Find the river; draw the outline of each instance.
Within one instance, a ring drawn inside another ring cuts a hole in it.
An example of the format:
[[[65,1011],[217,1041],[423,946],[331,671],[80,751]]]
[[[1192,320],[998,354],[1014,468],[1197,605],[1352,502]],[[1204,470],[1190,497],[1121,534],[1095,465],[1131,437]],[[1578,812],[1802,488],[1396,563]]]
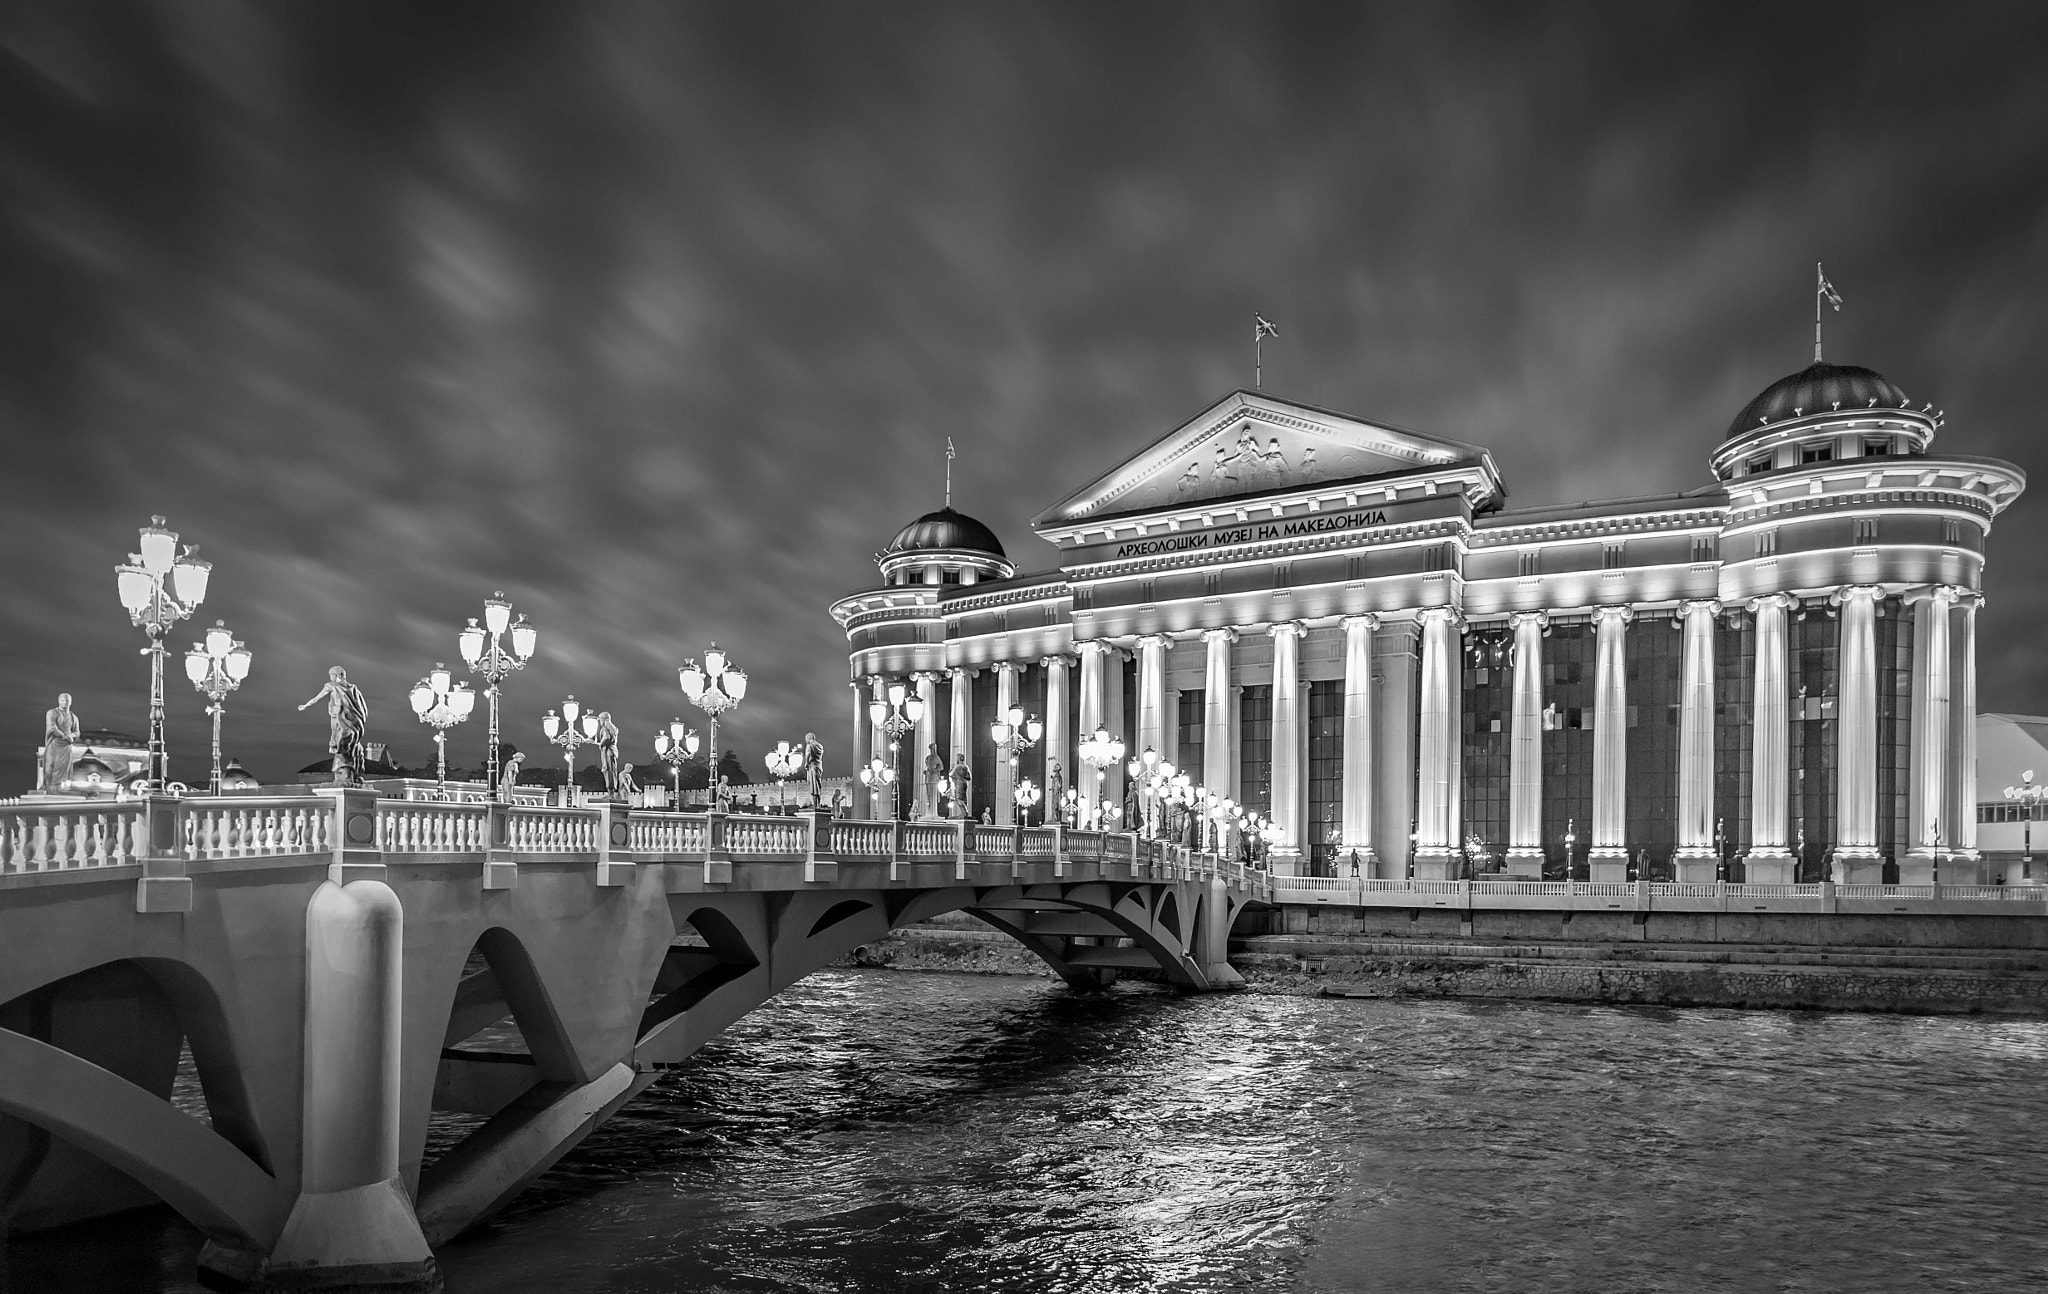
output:
[[[2018,1290],[2048,1287],[2048,1023],[1966,1018],[1584,1007],[1525,1003],[1181,995],[1140,985],[1084,998],[1047,979],[836,970],[812,977],[747,1019],[604,1126],[489,1226],[442,1251],[442,1268],[454,1293],[631,1294],[676,1291],[1377,1291]],[[189,1291],[196,1241],[181,1223],[130,1219],[14,1246],[10,1292]]]

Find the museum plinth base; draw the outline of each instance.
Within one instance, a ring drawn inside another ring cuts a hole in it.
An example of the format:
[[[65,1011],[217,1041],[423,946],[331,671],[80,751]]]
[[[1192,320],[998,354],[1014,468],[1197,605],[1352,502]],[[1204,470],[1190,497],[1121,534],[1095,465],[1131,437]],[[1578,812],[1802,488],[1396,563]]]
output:
[[[1883,858],[1874,848],[1843,848],[1835,851],[1830,857],[1830,878],[1835,885],[1878,885],[1883,883]]]
[[[1789,850],[1781,847],[1764,847],[1750,851],[1744,856],[1745,884],[1793,884],[1796,872],[1795,859]]]
[[[1588,852],[1589,880],[1594,883],[1626,883],[1629,855],[1625,848],[1597,847]]]
[[[1541,847],[1511,847],[1504,856],[1504,875],[1508,880],[1542,880],[1544,857]]]

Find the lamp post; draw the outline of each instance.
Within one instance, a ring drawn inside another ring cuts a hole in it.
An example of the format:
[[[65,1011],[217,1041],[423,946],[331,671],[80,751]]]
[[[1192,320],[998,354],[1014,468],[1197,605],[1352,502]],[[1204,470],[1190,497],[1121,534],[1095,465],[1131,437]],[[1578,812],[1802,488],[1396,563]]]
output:
[[[1236,805],[1231,798],[1211,795],[1209,809],[1209,816],[1214,825],[1211,852],[1218,855],[1223,853],[1226,836],[1226,825],[1233,815]]]
[[[925,707],[922,698],[910,693],[901,681],[892,681],[886,689],[886,700],[878,697],[870,702],[869,711],[871,722],[888,737],[889,763],[892,770],[897,768],[901,736],[914,729],[923,716]],[[900,815],[901,804],[892,799],[892,819]]]
[[[469,669],[485,680],[488,716],[486,781],[495,791],[499,774],[499,683],[511,672],[522,669],[535,651],[537,631],[522,613],[515,622],[501,590],[485,601],[484,625],[480,627],[475,618],[469,618],[468,625],[458,635],[459,649]],[[500,639],[509,634],[512,645],[509,653],[502,647]]]
[[[680,772],[682,765],[695,755],[699,747],[698,735],[686,727],[678,717],[672,721],[667,731],[656,735],[654,745],[657,757],[670,765],[674,782],[675,806],[678,811],[682,808],[680,793]]]
[[[1014,769],[1018,764],[1021,751],[1033,747],[1043,734],[1043,723],[1034,715],[1028,716],[1021,706],[1012,705],[1005,714],[1000,716],[989,725],[992,741],[998,750],[1006,752],[1009,762]]]
[[[473,711],[475,695],[466,683],[453,683],[450,671],[438,661],[433,670],[414,685],[409,694],[409,702],[417,717],[435,729],[434,738],[437,748],[437,775],[439,792],[445,796],[447,772],[446,751],[446,729],[466,720]]]
[[[1076,748],[1081,760],[1095,771],[1094,802],[1099,806],[1101,802],[1101,788],[1108,769],[1123,760],[1126,745],[1121,738],[1112,736],[1106,728],[1098,727],[1093,733],[1081,739]]]
[[[221,621],[217,620],[215,626],[206,631],[204,643],[198,643],[186,654],[185,667],[188,678],[198,690],[210,698],[207,713],[212,717],[212,761],[209,794],[217,796],[222,793],[221,726],[225,695],[238,688],[250,668],[252,654],[240,640],[234,638]]]
[[[1077,828],[1080,826],[1080,807],[1083,799],[1077,789],[1071,787],[1062,792],[1056,811],[1062,822]]]
[[[708,754],[712,785],[716,786],[719,755],[717,740],[718,716],[733,708],[743,700],[747,686],[747,675],[743,670],[729,666],[726,655],[714,643],[704,652],[701,667],[696,660],[687,661],[679,670],[679,682],[686,699],[709,715]]]
[[[1043,798],[1043,794],[1030,778],[1026,777],[1019,781],[1014,791],[1014,797],[1019,813],[1019,826],[1029,826],[1029,811]]]
[[[1563,837],[1563,842],[1565,854],[1565,879],[1568,883],[1574,880],[1575,819],[1568,819],[1567,829]]]
[[[186,545],[180,557],[177,533],[166,528],[164,516],[152,516],[150,526],[140,528],[139,553],[131,554],[129,563],[117,566],[118,594],[134,625],[145,629],[151,644],[141,652],[151,657],[151,691],[146,782],[160,790],[168,783],[166,743],[164,737],[164,638],[171,625],[190,616],[203,601],[210,573],[210,562],[192,557],[197,545]]]
[[[545,735],[549,741],[563,748],[568,777],[564,789],[563,804],[566,808],[575,802],[574,774],[575,753],[580,746],[594,741],[598,726],[595,714],[584,711],[572,694],[563,703],[559,718],[554,710],[547,711],[542,720]]]
[[[801,747],[792,748],[787,740],[778,741],[776,748],[766,753],[766,762],[770,772],[778,784],[778,808],[783,806],[787,781],[798,774],[804,768],[805,756]]]
[[[2024,804],[2022,878],[2031,880],[2031,823],[2037,811],[2037,807],[2048,795],[2048,786],[2036,785],[2034,769],[2023,770],[2021,785],[2004,787],[2004,798]]]
[[[871,799],[871,813],[878,810],[880,797],[885,787],[893,786],[897,779],[896,769],[884,761],[883,757],[875,756],[859,770],[859,777],[863,785],[870,789]]]

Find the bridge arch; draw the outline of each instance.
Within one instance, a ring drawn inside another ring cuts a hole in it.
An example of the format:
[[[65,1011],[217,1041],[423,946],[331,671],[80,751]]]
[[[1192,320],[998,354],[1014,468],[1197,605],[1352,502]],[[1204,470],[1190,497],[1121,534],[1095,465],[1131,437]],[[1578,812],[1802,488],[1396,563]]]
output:
[[[44,1135],[5,1171],[13,1204],[30,1202],[29,1216],[55,1223],[91,1217],[134,1203],[107,1196],[91,1175],[70,1174],[39,1200],[51,1138],[125,1176],[218,1242],[240,1247],[269,1246],[283,1223],[275,1180],[234,1033],[218,994],[200,970],[178,960],[143,957],[104,962],[37,988],[0,1008],[0,1111]],[[177,1108],[169,1098],[182,1044],[190,1046],[212,1125]]]

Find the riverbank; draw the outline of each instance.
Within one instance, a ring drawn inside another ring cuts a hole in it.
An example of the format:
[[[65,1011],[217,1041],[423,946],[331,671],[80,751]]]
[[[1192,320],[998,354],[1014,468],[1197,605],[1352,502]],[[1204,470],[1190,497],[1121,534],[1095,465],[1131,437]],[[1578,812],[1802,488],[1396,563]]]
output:
[[[1772,944],[1503,940],[1447,936],[1401,939],[1358,934],[1257,935],[1231,941],[1231,963],[1253,993],[1371,998],[1434,997],[1549,1000],[1581,1003],[2048,1017],[2048,955],[2038,950]],[[1051,977],[1045,963],[1006,936],[956,916],[897,931],[856,951],[845,964],[865,967]]]

